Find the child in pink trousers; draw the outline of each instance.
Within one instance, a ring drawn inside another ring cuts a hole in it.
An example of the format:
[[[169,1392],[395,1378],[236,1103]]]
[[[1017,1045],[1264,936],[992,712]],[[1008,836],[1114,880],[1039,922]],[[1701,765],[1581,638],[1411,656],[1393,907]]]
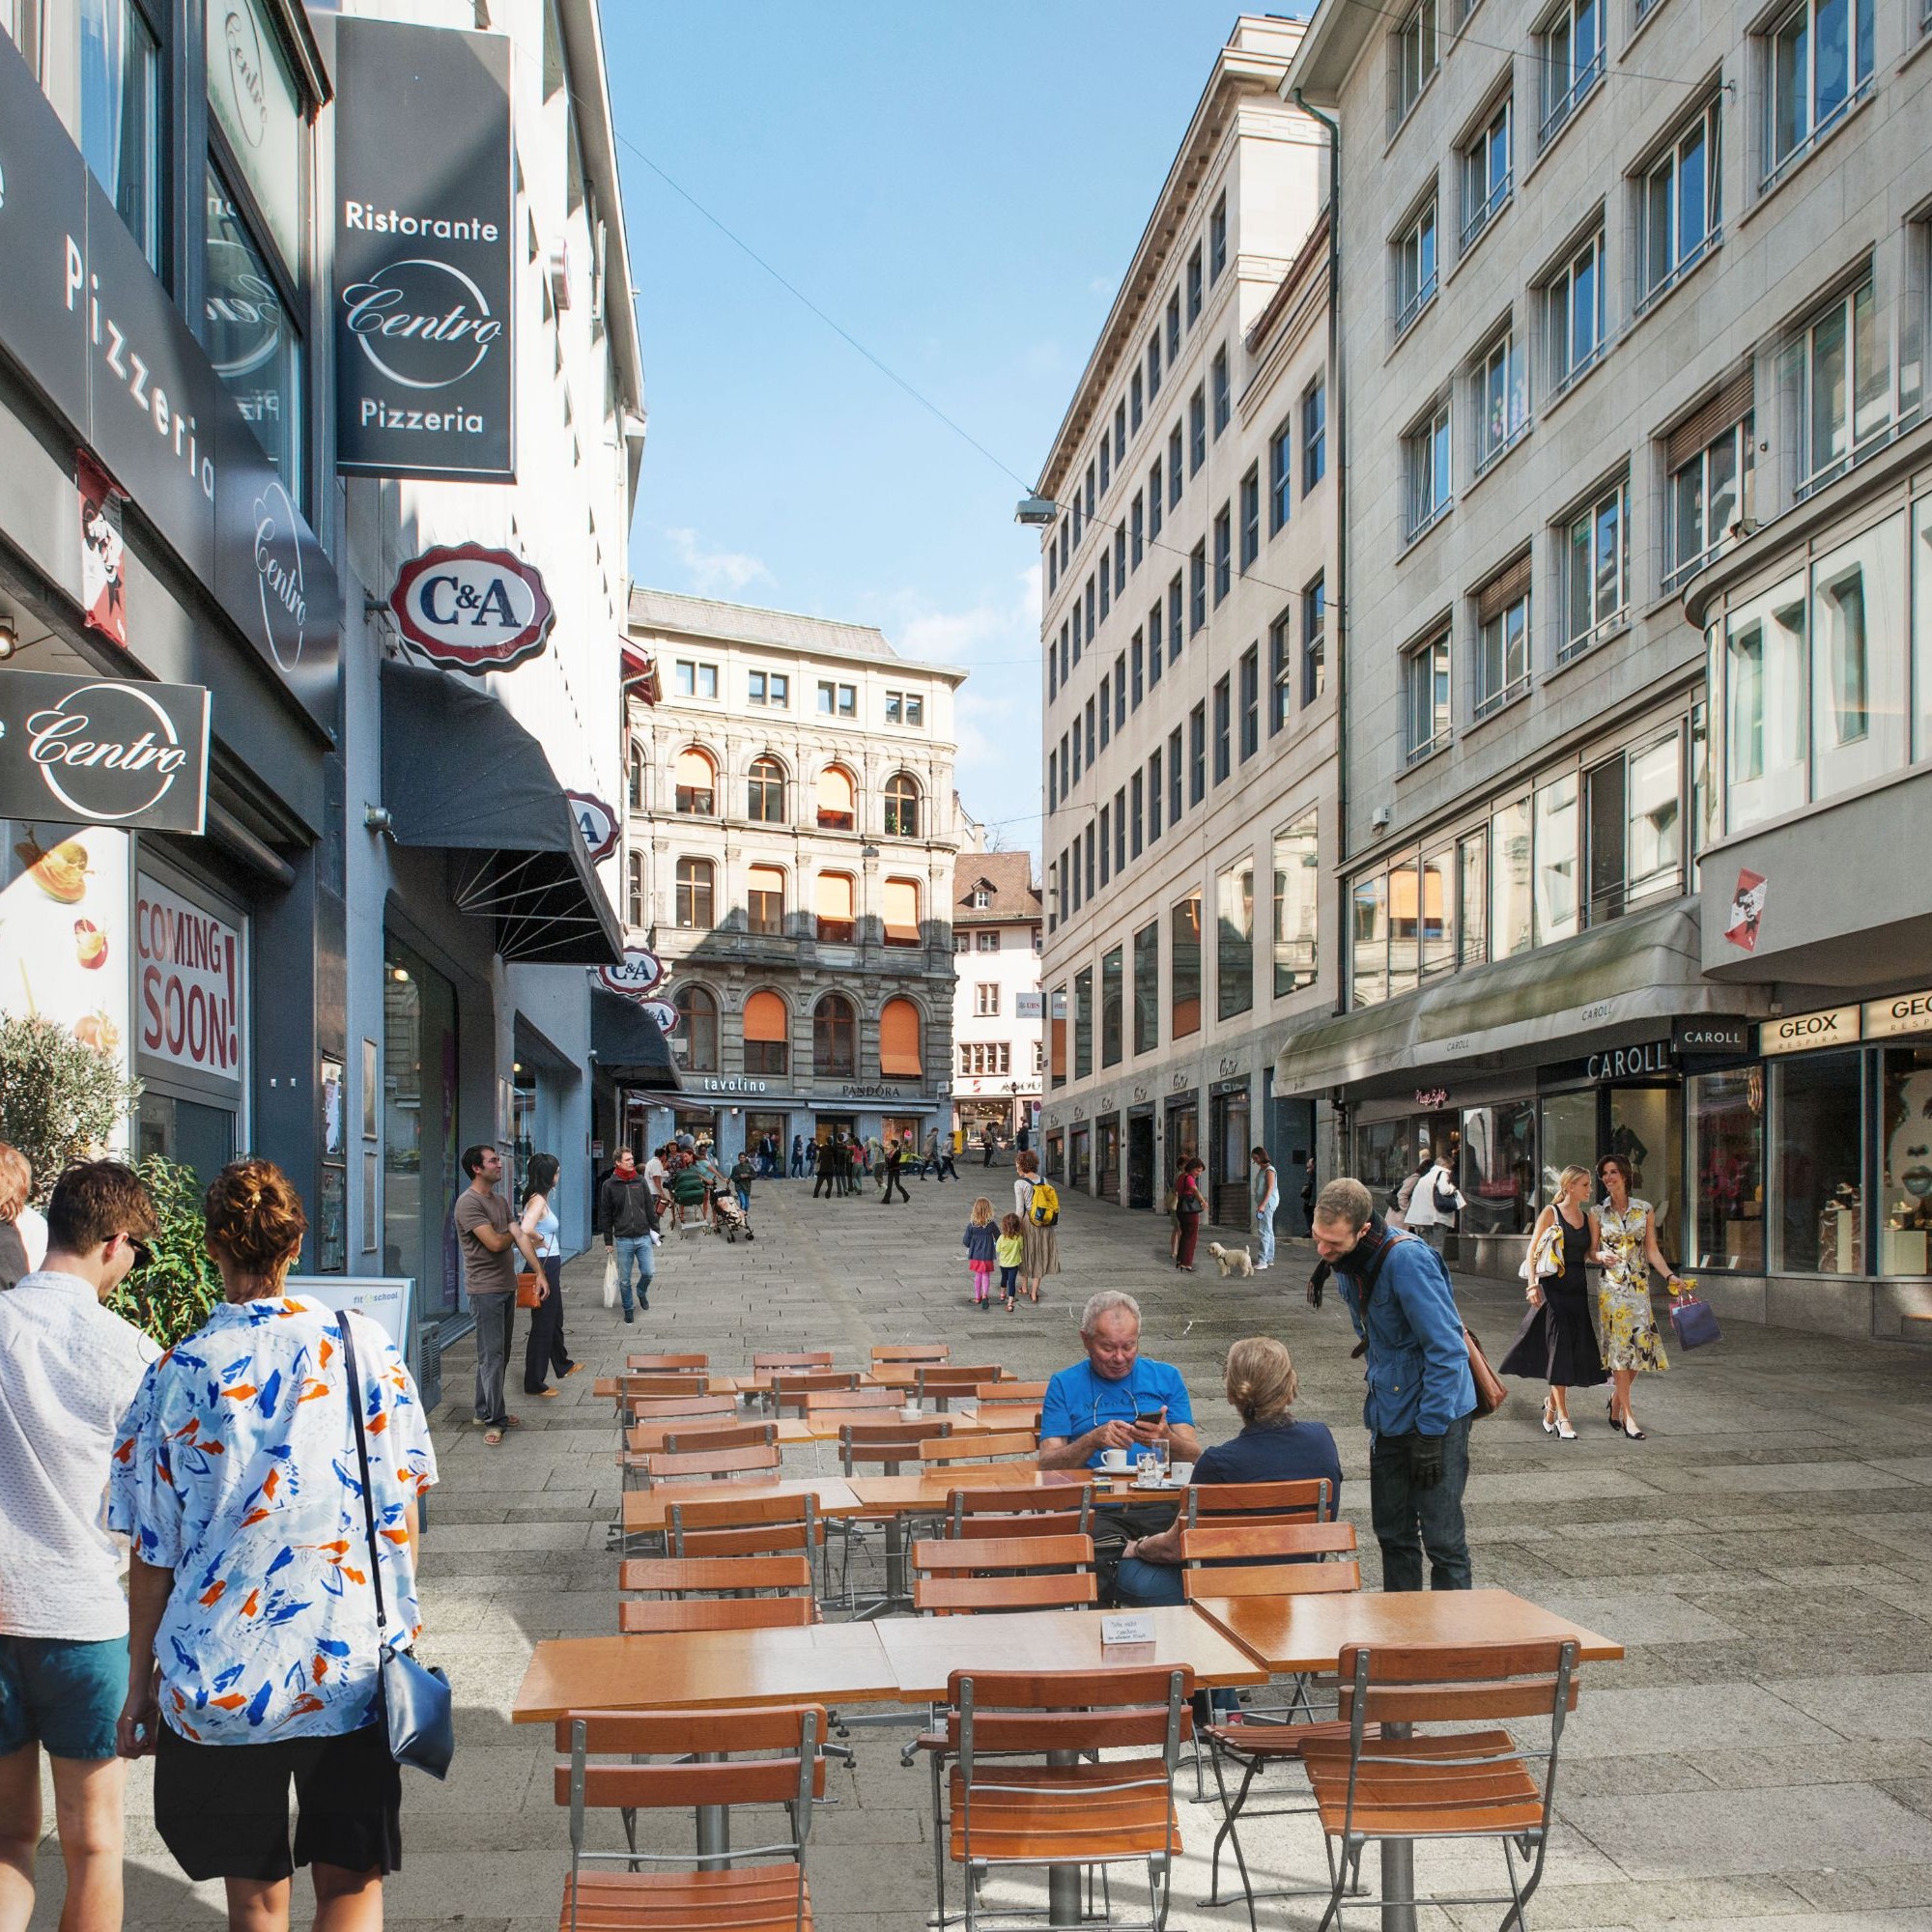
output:
[[[999,1231],[995,1222],[992,1203],[983,1196],[974,1202],[969,1222],[962,1238],[962,1245],[967,1249],[974,1284],[975,1305],[984,1307],[990,1305],[990,1289],[996,1259]]]

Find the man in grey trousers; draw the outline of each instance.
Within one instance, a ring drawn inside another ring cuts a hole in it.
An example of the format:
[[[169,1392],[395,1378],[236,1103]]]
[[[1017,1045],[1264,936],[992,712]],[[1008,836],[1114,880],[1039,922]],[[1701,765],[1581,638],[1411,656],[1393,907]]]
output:
[[[537,1278],[539,1295],[549,1293],[546,1278],[533,1239],[511,1215],[509,1202],[497,1191],[502,1176],[502,1159],[496,1147],[481,1143],[465,1150],[460,1162],[469,1181],[453,1210],[468,1294],[475,1320],[477,1344],[474,1413],[488,1446],[499,1445],[504,1430],[519,1421],[505,1410],[504,1382],[516,1305],[516,1253],[521,1252]]]

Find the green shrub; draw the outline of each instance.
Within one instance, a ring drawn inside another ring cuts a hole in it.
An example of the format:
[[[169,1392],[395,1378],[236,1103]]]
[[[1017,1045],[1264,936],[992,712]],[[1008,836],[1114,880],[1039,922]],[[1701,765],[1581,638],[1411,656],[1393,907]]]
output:
[[[152,1154],[135,1164],[155,1199],[160,1231],[147,1242],[153,1256],[148,1265],[128,1276],[108,1304],[165,1349],[197,1330],[223,1297],[220,1279],[206,1252],[201,1182],[191,1169]]]
[[[43,1203],[65,1167],[96,1156],[124,1122],[141,1091],[139,1082],[127,1079],[115,1062],[58,1024],[37,1014],[0,1013],[0,1138],[17,1148],[32,1164],[34,1198]]]

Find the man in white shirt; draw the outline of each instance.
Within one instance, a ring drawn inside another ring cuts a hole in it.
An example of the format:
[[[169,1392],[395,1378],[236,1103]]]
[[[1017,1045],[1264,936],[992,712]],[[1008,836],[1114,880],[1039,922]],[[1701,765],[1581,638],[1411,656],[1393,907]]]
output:
[[[40,1750],[48,1751],[67,1882],[62,1932],[119,1932],[122,1920],[123,1796],[127,1764],[116,1758],[114,1733],[128,1676],[128,1617],[116,1545],[104,1526],[104,1495],[113,1444],[156,1347],[103,1304],[139,1260],[158,1226],[151,1195],[134,1171],[104,1159],[70,1168],[57,1182],[47,1208],[48,1245],[43,1265],[0,1298],[0,1545],[8,1553],[0,1572],[0,1932],[23,1932],[34,1908],[34,1857],[41,1833]]]
[[[1458,1213],[1467,1204],[1456,1186],[1450,1167],[1450,1153],[1446,1148],[1437,1152],[1434,1163],[1416,1177],[1405,1212],[1406,1226],[1440,1253],[1445,1235],[1456,1230]]]

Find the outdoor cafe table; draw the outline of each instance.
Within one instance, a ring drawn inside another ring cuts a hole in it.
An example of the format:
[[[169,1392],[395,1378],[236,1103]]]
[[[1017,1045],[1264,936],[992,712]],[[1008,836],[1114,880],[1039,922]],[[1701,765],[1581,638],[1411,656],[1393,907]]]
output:
[[[1193,1607],[1275,1674],[1333,1670],[1343,1647],[1352,1644],[1418,1645],[1575,1640],[1579,1662],[1613,1661],[1624,1657],[1623,1646],[1503,1589],[1403,1593],[1362,1592],[1278,1597],[1198,1598]],[[1381,1840],[1381,1921],[1383,1932],[1412,1932],[1415,1926],[1413,1840]]]
[[[819,1515],[826,1518],[857,1515],[859,1504],[849,1485],[841,1479],[821,1477],[760,1482],[696,1480],[662,1483],[647,1489],[626,1491],[623,1495],[623,1529],[627,1536],[661,1532],[668,1526],[671,1506],[698,1502],[751,1502],[810,1494],[816,1497]]]

